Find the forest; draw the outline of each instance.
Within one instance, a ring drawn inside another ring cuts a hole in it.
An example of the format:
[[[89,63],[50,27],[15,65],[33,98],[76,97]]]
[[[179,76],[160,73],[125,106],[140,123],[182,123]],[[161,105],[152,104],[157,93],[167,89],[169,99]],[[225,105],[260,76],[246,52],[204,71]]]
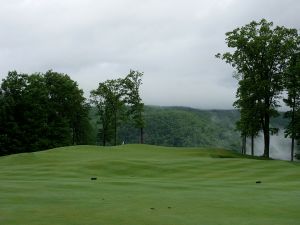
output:
[[[145,106],[144,111],[145,126],[144,131],[144,143],[153,145],[179,147],[216,147],[223,148],[240,152],[242,142],[239,131],[236,128],[236,123],[240,118],[240,112],[237,110],[205,110],[183,107],[172,107],[150,106]],[[129,121],[120,126],[118,132],[118,144],[126,143],[127,144],[139,143],[139,130]],[[282,130],[287,125],[288,121],[283,112],[280,112],[280,115],[271,121],[272,126],[277,127]],[[91,111],[91,120],[94,133],[94,140],[97,140],[97,144],[101,145],[99,137],[96,136],[97,132],[97,117],[95,109]]]

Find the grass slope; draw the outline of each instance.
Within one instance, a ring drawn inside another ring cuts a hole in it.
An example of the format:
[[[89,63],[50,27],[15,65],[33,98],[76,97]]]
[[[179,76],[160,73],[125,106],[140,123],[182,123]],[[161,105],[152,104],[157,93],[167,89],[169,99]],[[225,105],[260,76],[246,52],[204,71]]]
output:
[[[172,148],[141,145],[125,145],[116,147],[104,147],[80,146],[55,149],[42,152],[29,153],[0,157],[0,224],[44,225],[49,224],[63,225],[68,224],[77,225],[93,225],[97,224],[110,225],[142,225],[193,225],[231,225],[235,224],[244,225],[293,225],[300,224],[300,216],[299,212],[300,202],[300,164],[273,160],[268,161],[242,158],[231,152],[221,150],[188,148]],[[93,182],[90,177],[98,177]],[[263,182],[256,185],[257,179]]]

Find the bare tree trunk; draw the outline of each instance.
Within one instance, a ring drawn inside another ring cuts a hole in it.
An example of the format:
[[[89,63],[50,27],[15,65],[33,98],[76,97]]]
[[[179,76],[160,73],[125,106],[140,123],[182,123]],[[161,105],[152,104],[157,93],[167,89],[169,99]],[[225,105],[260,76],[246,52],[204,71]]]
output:
[[[245,144],[244,151],[244,155],[248,154],[247,153],[247,137],[245,134],[244,139],[244,146]]]
[[[106,131],[103,127],[103,141],[102,139],[103,146],[106,146]]]
[[[254,136],[252,133],[251,138],[251,155],[254,156]]]
[[[117,143],[117,114],[115,110],[114,119],[114,144],[116,147]]]
[[[245,155],[246,153],[246,143],[247,139],[246,135],[242,135],[242,149],[241,153]]]
[[[242,141],[241,139],[242,143],[241,150],[241,154],[243,154],[244,150],[244,136],[242,136]]]
[[[291,151],[291,161],[294,161],[294,144],[295,140],[293,136],[292,138]]]
[[[270,127],[269,129],[270,119],[269,115],[266,111],[264,118],[265,118],[264,123],[264,130],[263,128],[264,136],[264,152],[263,156],[266,158],[269,158],[270,141]]]
[[[144,131],[142,126],[140,129],[140,144],[144,144]]]
[[[294,150],[295,134],[295,128],[294,124],[295,116],[295,102],[296,100],[294,96],[293,100],[292,115],[292,119],[291,124],[292,122],[292,137],[291,152],[291,161],[295,160],[294,159]]]
[[[72,132],[72,145],[75,145],[75,134],[76,134],[74,126],[73,125]]]

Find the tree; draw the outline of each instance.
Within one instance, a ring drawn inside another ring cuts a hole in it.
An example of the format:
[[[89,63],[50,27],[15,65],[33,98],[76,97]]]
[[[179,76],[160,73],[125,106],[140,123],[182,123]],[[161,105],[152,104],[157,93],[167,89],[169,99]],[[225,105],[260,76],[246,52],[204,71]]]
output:
[[[125,121],[129,119],[133,120],[136,127],[140,128],[140,142],[143,143],[143,130],[144,126],[143,111],[144,105],[139,94],[139,89],[142,82],[141,78],[143,74],[137,71],[130,70],[130,72],[123,80],[122,78],[116,79],[107,80],[99,84],[97,89],[91,91],[91,103],[97,107],[98,115],[100,116],[100,120],[101,126],[99,130],[99,136],[101,137],[103,145],[106,145],[107,141],[110,141],[111,136],[113,136],[115,146],[117,143],[117,129],[120,124]]]
[[[90,98],[91,96],[91,103],[96,106],[98,115],[99,115],[100,121],[102,127],[99,129],[97,137],[98,135],[102,141],[102,145],[106,147],[106,142],[108,138],[109,129],[111,121],[111,114],[108,108],[108,104],[105,93],[104,94],[105,89],[103,88],[105,84],[103,83],[99,83],[99,85],[97,89],[91,91]]]
[[[285,74],[285,78],[284,82],[285,88],[287,92],[287,97],[284,101],[291,109],[291,110],[285,113],[285,117],[290,118],[290,121],[288,125],[285,130],[285,133],[286,137],[291,137],[292,141],[291,146],[291,161],[295,160],[294,159],[294,155],[295,138],[300,137],[300,114],[299,116],[300,110],[300,53],[296,53],[293,57],[290,62],[290,65]]]
[[[22,95],[22,102],[24,106],[22,114],[24,115],[24,123],[21,129],[26,133],[26,138],[22,141],[22,145],[28,149],[25,151],[35,151],[43,149],[47,149],[49,141],[47,137],[47,129],[48,107],[48,93],[47,88],[43,74],[37,73],[36,74],[28,75],[27,80],[27,85]]]
[[[9,72],[6,78],[2,80],[1,89],[1,118],[0,123],[1,149],[2,154],[7,154],[21,152],[27,147],[23,145],[24,140],[26,140],[26,133],[23,129],[25,121],[24,113],[25,111],[25,105],[23,99],[24,92],[27,85],[27,74],[19,74],[15,71],[11,71],[13,72]]]
[[[0,156],[3,155],[8,154],[6,153],[7,151],[6,146],[7,140],[7,136],[5,131],[6,125],[6,115],[7,115],[5,111],[5,104],[4,93],[3,95],[1,88],[0,90]]]
[[[85,99],[83,96],[83,91],[78,88],[78,84],[74,81],[70,79],[68,75],[55,72],[50,70],[45,73],[44,77],[48,92],[48,127],[50,128],[48,131],[49,139],[54,141],[53,145],[56,146],[60,143],[59,145],[67,145],[79,143],[82,141],[77,139],[81,136],[79,136],[79,132],[83,133],[84,127],[82,123],[88,116],[88,109],[86,106]]]
[[[99,84],[98,88],[96,90],[92,90],[91,93],[92,103],[95,104],[98,110],[98,114],[100,115],[100,119],[102,124],[102,128],[99,133],[102,133],[102,137],[103,145],[105,146],[108,139],[109,130],[112,128],[114,132],[113,138],[114,140],[114,145],[117,145],[117,129],[119,120],[122,120],[123,115],[122,114],[125,104],[123,98],[124,94],[124,90],[122,84],[122,79],[115,80],[108,80],[104,82]]]
[[[15,71],[8,73],[8,76],[3,80],[0,90],[0,152],[7,154],[30,151],[35,151],[55,147],[86,142],[82,139],[87,136],[87,129],[89,124],[88,117],[88,109],[86,105],[82,90],[79,89],[77,83],[73,81],[67,75],[49,71],[44,74],[38,73],[30,75],[24,74],[19,74]]]
[[[136,127],[140,129],[140,143],[143,144],[144,142],[144,129],[145,123],[143,115],[144,107],[144,105],[140,96],[139,90],[142,83],[142,78],[143,74],[138,71],[136,71],[130,70],[130,72],[125,78],[123,81],[125,88],[126,93],[125,100],[126,104],[128,104],[129,108],[129,116],[133,119],[135,126]]]
[[[221,55],[220,53],[215,55],[234,67],[237,73],[242,75],[240,79],[247,79],[249,78],[255,81],[255,89],[251,90],[255,94],[257,103],[258,105],[260,122],[264,137],[264,157],[269,158],[270,139],[270,135],[274,129],[270,128],[270,118],[277,115],[278,100],[283,87],[282,88],[283,73],[287,67],[291,56],[296,52],[299,47],[300,40],[296,29],[290,29],[277,26],[273,29],[273,23],[263,19],[259,22],[254,21],[242,27],[226,33],[226,40],[228,47],[233,48],[234,52],[227,52]]]
[[[261,129],[259,121],[259,106],[257,98],[255,94],[255,82],[252,78],[254,77],[245,77],[239,81],[239,87],[237,91],[237,98],[239,99],[234,102],[234,106],[240,109],[240,120],[236,122],[237,128],[241,133],[243,146],[242,144],[242,153],[246,154],[246,141],[247,137],[251,137],[251,155],[254,156],[254,139],[259,133]]]

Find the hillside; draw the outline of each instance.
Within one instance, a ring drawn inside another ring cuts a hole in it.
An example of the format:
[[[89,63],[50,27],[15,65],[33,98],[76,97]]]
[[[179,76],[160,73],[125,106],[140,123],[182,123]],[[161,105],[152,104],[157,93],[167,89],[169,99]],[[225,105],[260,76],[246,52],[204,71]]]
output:
[[[235,124],[239,117],[239,112],[236,110],[204,110],[182,107],[169,107],[147,106],[146,105],[144,114],[146,123],[145,132],[145,143],[150,144],[166,146],[185,147],[219,147],[239,151],[240,149],[240,134],[235,129]],[[121,126],[118,132],[118,139],[119,143],[139,143],[139,129],[134,128],[132,124],[128,123]],[[283,127],[286,123],[281,114],[280,116],[272,121],[272,125],[276,127]],[[95,111],[91,114],[92,118],[94,129],[97,127]]]
[[[299,224],[299,212],[300,202],[295,200],[300,196],[299,184],[300,164],[273,160],[268,161],[242,158],[237,154],[219,149],[181,148],[175,148],[140,145],[124,145],[115,147],[81,146],[61,148],[41,152],[17,154],[0,158],[0,178],[1,182],[0,191],[0,224],[11,225],[28,224],[33,225],[64,224],[83,225],[103,224],[108,225],[136,225],[145,224],[168,225],[197,225],[201,224],[212,225],[226,225],[239,224],[256,225],[260,224],[269,225],[279,224],[284,225]],[[92,176],[97,180],[91,180]]]

